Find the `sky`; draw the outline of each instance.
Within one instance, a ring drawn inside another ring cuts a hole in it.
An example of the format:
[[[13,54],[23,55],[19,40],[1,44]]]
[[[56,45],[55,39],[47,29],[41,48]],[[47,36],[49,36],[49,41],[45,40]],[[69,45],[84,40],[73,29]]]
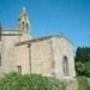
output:
[[[73,43],[74,47],[83,46],[90,46],[90,0],[0,0],[0,21],[2,25],[2,27],[7,28],[14,28],[18,26],[17,21],[18,18],[21,11],[23,7],[26,7],[26,9],[28,13],[32,28],[32,33],[33,37],[53,35],[62,35],[62,34],[70,39]]]

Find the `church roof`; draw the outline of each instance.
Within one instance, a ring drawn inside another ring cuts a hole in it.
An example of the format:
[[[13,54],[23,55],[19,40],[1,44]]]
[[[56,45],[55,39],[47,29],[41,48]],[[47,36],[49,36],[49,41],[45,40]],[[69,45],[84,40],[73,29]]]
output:
[[[30,40],[25,41],[16,43],[16,46],[27,44],[29,44],[35,42],[46,40],[56,37],[60,38],[64,38],[72,44],[74,44],[70,41],[72,40],[70,40],[66,37],[62,35],[48,35],[50,36],[46,36],[35,38],[33,38]]]

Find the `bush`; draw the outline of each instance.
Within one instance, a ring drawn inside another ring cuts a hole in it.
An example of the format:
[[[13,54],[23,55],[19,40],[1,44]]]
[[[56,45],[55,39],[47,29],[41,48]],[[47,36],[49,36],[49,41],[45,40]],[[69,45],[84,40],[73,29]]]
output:
[[[90,76],[90,62],[83,63],[79,62],[77,62],[76,65],[77,76],[85,76],[89,78]]]
[[[90,90],[90,83],[87,81],[89,81],[87,77],[83,76],[81,77],[77,77],[78,83],[78,90]]]
[[[90,76],[90,47],[78,47],[76,51],[75,62],[76,70],[77,76],[85,76],[89,78]]]
[[[65,90],[65,85],[61,82],[58,80],[54,78],[41,76],[42,75],[33,75],[35,74],[29,75],[22,75],[15,73],[12,73],[5,75],[5,77],[1,78],[0,81],[0,90]]]
[[[87,77],[90,77],[90,62],[86,62],[88,63],[85,63],[85,73]]]

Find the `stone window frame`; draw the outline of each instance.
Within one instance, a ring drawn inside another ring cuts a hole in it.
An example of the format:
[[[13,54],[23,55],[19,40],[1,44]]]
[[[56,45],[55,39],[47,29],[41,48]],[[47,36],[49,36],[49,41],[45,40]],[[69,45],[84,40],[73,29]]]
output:
[[[17,66],[18,72],[18,73],[22,74],[22,66],[20,65]]]
[[[63,70],[64,76],[69,76],[69,68],[68,57],[67,56],[63,56]]]

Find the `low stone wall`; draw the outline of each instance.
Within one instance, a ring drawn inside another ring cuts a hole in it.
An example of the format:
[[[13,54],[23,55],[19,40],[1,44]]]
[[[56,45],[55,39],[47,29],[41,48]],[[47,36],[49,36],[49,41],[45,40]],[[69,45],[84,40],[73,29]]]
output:
[[[78,81],[74,78],[70,78],[72,79],[65,79],[64,82],[65,80],[66,90],[78,90]]]

